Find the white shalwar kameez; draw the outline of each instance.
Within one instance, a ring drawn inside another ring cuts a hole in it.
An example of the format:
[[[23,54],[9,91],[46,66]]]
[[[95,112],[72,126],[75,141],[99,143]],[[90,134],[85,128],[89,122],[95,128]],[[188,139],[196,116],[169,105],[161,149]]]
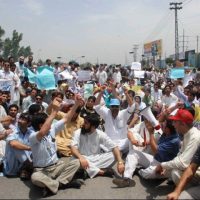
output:
[[[128,127],[127,122],[133,112],[135,108],[135,103],[131,105],[133,106],[128,106],[128,108],[123,110],[120,110],[116,118],[114,119],[112,116],[111,110],[105,106],[99,105],[95,106],[94,108],[96,111],[102,118],[105,122],[104,126],[105,128],[105,133],[116,143],[119,148],[119,150],[123,152],[123,151],[126,152],[128,151],[128,144],[127,131]]]
[[[144,147],[138,147],[129,142],[129,152],[126,158],[124,176],[125,178],[129,178],[132,179],[133,174],[137,166],[139,166],[148,167],[150,164],[155,165],[158,163],[151,154],[151,149],[150,145],[148,145]],[[146,142],[149,143],[150,139],[150,135],[148,130],[146,127],[144,122],[140,122],[142,123],[138,124],[133,128],[129,129],[129,131],[131,131],[135,139],[141,144],[144,142],[144,138],[146,138]]]
[[[109,167],[109,166],[113,165],[115,160],[114,155],[112,151],[117,145],[103,132],[97,129],[96,130],[95,132],[88,134],[89,133],[83,134],[81,134],[81,129],[79,129],[75,131],[71,146],[75,146],[79,151],[86,159],[89,163],[89,167],[86,170],[91,179],[92,178],[96,175],[97,175],[100,170],[100,169]],[[109,152],[103,153],[101,147],[102,145],[109,149]]]

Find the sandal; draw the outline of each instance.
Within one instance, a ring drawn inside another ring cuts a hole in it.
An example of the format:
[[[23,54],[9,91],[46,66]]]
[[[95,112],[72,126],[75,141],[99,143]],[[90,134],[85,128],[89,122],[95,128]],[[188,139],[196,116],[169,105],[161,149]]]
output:
[[[25,170],[21,170],[20,175],[20,179],[23,180],[30,180],[30,173],[29,172]]]

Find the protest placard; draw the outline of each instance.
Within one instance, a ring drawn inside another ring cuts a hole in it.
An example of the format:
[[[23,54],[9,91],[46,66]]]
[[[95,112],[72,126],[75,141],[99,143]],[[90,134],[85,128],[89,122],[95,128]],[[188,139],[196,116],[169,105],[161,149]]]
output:
[[[137,62],[132,62],[131,69],[132,70],[137,70],[141,71],[141,63]]]
[[[11,79],[0,79],[0,90],[5,91],[10,91],[13,85],[13,80]]]
[[[145,71],[136,71],[135,69],[134,73],[134,77],[137,78],[144,78]]]
[[[78,72],[78,81],[87,81],[91,80],[91,71],[87,70],[81,70],[79,71]]]
[[[64,79],[72,80],[73,76],[71,75],[70,74],[67,70],[65,70],[59,73],[59,74],[62,78],[62,79],[66,80]]]
[[[183,68],[174,68],[170,70],[170,78],[173,79],[183,78],[185,74],[185,73]]]

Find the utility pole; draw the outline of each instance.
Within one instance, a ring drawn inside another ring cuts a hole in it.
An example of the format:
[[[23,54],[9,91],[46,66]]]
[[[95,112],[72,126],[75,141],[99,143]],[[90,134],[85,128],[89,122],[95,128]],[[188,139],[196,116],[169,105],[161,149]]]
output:
[[[198,35],[197,37],[197,56],[199,51],[198,50],[199,37]]]
[[[183,8],[179,5],[182,5],[182,2],[176,3],[178,2],[172,2],[171,1],[170,6],[174,6],[175,7],[170,7],[170,10],[175,10],[175,60],[178,60],[179,58],[179,46],[178,31],[178,23],[177,10],[179,10]]]
[[[133,46],[133,50],[134,54],[133,53],[134,62],[138,61],[137,60],[137,51],[139,47],[140,46],[136,44]]]
[[[183,35],[178,36],[182,38],[184,38],[180,41],[178,42],[182,42],[182,46],[180,46],[180,49],[182,47],[182,52],[185,52],[188,48],[188,44],[189,42],[188,37],[190,36],[186,36],[185,33],[184,28],[183,31]]]

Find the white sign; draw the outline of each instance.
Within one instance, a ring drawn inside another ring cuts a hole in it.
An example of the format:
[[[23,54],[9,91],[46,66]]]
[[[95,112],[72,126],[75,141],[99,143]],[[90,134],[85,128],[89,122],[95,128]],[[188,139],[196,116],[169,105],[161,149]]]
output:
[[[13,86],[13,80],[9,79],[0,79],[0,90],[5,91],[10,91],[12,86]]]
[[[137,70],[141,71],[141,63],[137,62],[132,62],[131,69],[132,70]]]
[[[63,78],[61,79],[65,79],[72,80],[73,76],[71,75],[70,74],[67,70],[63,70],[65,71],[59,73],[59,75]]]
[[[144,78],[145,71],[134,71],[134,77],[137,78]]]
[[[87,70],[81,70],[79,71],[78,72],[78,81],[87,81],[91,80],[91,71]]]

